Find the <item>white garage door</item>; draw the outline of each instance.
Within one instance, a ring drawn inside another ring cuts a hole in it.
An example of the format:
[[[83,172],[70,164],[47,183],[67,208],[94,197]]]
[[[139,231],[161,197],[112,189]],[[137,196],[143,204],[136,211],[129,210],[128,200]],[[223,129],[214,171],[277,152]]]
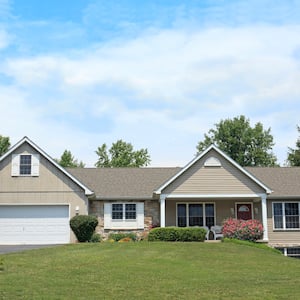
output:
[[[16,206],[8,205],[0,205],[0,244],[54,244],[69,243],[70,239],[69,214],[69,205],[20,205]]]

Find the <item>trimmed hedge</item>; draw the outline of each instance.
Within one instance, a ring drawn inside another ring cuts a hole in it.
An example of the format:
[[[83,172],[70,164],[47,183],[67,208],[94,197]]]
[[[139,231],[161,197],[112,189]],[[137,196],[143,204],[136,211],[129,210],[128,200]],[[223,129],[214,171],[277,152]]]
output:
[[[98,220],[96,216],[88,215],[78,215],[73,217],[70,221],[70,226],[79,242],[86,242],[90,241],[92,237],[96,227],[98,224]]]
[[[163,228],[155,228],[150,231],[148,237],[148,241],[171,241],[192,242],[192,241],[203,242],[205,239],[206,231],[204,228],[198,227],[188,227],[184,228],[178,227],[167,227]]]

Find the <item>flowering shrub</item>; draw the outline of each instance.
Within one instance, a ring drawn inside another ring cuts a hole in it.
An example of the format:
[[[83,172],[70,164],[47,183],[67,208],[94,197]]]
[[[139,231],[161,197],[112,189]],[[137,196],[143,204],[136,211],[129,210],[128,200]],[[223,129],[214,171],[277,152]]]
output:
[[[223,225],[222,232],[225,238],[235,238],[241,240],[255,241],[261,238],[262,238],[263,232],[263,225],[257,220],[251,219],[253,220],[240,220],[231,218],[224,220]]]

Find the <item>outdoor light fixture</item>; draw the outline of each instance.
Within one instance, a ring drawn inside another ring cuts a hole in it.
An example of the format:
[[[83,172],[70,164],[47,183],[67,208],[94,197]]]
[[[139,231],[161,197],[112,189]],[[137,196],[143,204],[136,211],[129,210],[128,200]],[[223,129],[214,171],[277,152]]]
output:
[[[79,213],[79,206],[76,206],[75,211],[76,211],[76,215],[80,214]]]
[[[230,208],[231,214],[232,215],[234,215],[234,208]]]

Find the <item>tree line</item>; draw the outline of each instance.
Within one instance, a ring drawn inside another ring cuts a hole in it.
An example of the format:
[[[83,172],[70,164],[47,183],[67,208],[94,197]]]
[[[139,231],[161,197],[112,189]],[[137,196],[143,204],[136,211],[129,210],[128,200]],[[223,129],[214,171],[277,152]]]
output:
[[[263,124],[259,122],[252,127],[249,119],[242,115],[231,119],[226,119],[219,122],[204,135],[204,139],[197,144],[196,148],[198,154],[212,144],[214,144],[227,154],[241,166],[278,166],[277,159],[272,150],[274,145],[273,137],[271,133],[271,128],[264,129]],[[151,161],[148,149],[142,148],[138,150],[134,150],[133,145],[122,140],[118,140],[109,147],[105,143],[98,147],[95,153],[99,156],[95,166],[99,168],[106,167],[110,168],[115,167],[143,167],[149,165]],[[85,167],[84,162],[76,160],[70,150],[65,150],[60,158],[54,160],[63,167]],[[289,166],[300,166],[300,135],[296,141],[295,148],[288,148],[286,163]],[[10,147],[10,138],[0,135],[0,156],[4,154]],[[297,126],[297,131],[300,134],[300,126]]]

